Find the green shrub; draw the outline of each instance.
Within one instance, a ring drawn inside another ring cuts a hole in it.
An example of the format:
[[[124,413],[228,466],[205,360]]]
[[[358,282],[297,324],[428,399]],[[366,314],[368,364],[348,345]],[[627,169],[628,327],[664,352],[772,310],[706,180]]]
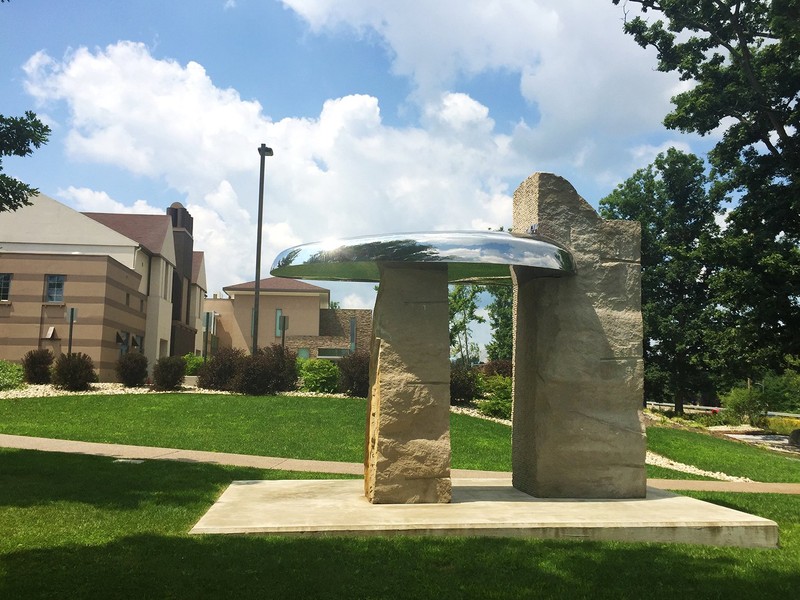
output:
[[[338,391],[354,397],[367,397],[369,392],[369,380],[370,354],[365,351],[358,351],[341,358],[338,363],[339,373]]]
[[[144,385],[148,376],[148,359],[142,354],[138,352],[128,352],[120,357],[116,365],[116,372],[118,380],[126,387],[136,387]]]
[[[726,411],[729,411],[732,416],[741,423],[746,420],[752,425],[760,427],[765,423],[766,413],[768,409],[767,400],[767,395],[759,389],[753,387],[749,388],[739,387],[735,387],[727,394],[721,397],[722,404]]]
[[[188,353],[183,356],[186,366],[186,370],[185,375],[192,376],[198,375],[198,372],[205,362],[202,356],[199,356],[193,353]]]
[[[0,390],[8,390],[22,387],[24,380],[24,371],[22,366],[8,361],[0,360]]]
[[[22,364],[25,380],[30,384],[47,384],[51,382],[51,370],[54,360],[54,354],[48,349],[37,349],[29,351],[25,354],[22,360]]]
[[[297,378],[296,356],[293,352],[286,350],[278,344],[258,350],[254,355],[243,357],[238,363],[236,373],[231,383],[231,388],[234,392],[250,395],[267,395],[282,391],[294,389]]]
[[[450,391],[451,403],[456,403],[461,401],[468,402],[480,397],[482,394],[481,378],[479,374],[476,370],[465,367],[459,364],[451,364],[450,379]]]
[[[787,417],[766,417],[766,428],[776,434],[783,435],[788,435],[792,433],[792,431],[800,429],[800,419]]]
[[[160,391],[170,391],[179,389],[183,382],[186,368],[186,364],[182,356],[160,357],[154,365],[153,372],[153,389]]]
[[[512,404],[511,400],[505,400],[494,398],[478,401],[477,406],[479,412],[484,415],[489,417],[503,419],[511,419],[512,413]]]
[[[90,384],[98,380],[91,357],[83,353],[61,354],[55,362],[52,374],[52,382],[56,387],[70,391],[86,391],[90,389]]]
[[[239,364],[243,361],[246,355],[243,350],[230,348],[221,348],[198,369],[198,386],[202,388],[224,391],[231,391],[233,380],[239,368]]]
[[[339,369],[336,364],[328,360],[319,359],[302,360],[299,364],[299,374],[303,382],[302,389],[306,391],[324,393],[333,393],[337,391],[339,376]]]
[[[483,387],[485,400],[478,402],[478,411],[485,415],[496,418],[510,419],[512,412],[512,380],[511,376],[496,375],[483,378]]]

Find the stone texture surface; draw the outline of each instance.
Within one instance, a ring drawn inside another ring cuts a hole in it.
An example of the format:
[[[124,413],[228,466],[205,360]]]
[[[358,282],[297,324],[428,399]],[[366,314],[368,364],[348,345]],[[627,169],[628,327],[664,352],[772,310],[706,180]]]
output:
[[[424,266],[416,265],[403,266],[381,265],[381,280],[374,312],[369,405],[365,454],[365,496],[373,503],[445,503],[451,500],[449,417],[449,355],[447,273],[443,265]]]
[[[567,181],[554,175],[537,173],[521,184],[514,196],[513,231],[524,231],[536,223],[539,234],[566,246],[572,252],[578,270],[575,276],[559,278],[535,278],[523,267],[512,267],[515,284],[514,315],[514,400],[512,449],[513,485],[520,490],[541,498],[642,498],[646,492],[644,427],[641,418],[643,383],[640,271],[640,234],[638,222],[603,221]]]

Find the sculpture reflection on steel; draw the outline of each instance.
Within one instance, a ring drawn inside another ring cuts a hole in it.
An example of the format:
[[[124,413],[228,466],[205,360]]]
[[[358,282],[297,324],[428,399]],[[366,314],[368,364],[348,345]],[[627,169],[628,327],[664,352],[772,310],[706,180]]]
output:
[[[304,244],[285,250],[278,255],[271,268],[271,275],[279,277],[314,280],[380,282],[379,264],[447,264],[449,283],[465,283],[487,285],[511,285],[510,265],[531,269],[533,276],[559,276],[576,273],[572,255],[561,246],[535,235],[519,235],[506,232],[443,231],[378,235]]]

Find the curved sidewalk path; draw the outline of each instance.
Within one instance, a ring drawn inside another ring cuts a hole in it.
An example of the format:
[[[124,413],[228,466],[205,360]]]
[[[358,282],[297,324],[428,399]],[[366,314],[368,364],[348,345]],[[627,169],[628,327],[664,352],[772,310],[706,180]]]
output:
[[[268,457],[229,453],[89,442],[0,434],[0,447],[7,448],[93,455],[132,460],[156,459],[189,462],[197,462],[266,469],[356,475],[363,475],[363,464],[353,463]],[[660,489],[679,491],[683,490],[758,493],[800,494],[800,483],[776,483],[691,480],[648,479],[648,486]],[[486,478],[511,477],[511,472],[499,472],[453,469],[452,476],[464,478]]]

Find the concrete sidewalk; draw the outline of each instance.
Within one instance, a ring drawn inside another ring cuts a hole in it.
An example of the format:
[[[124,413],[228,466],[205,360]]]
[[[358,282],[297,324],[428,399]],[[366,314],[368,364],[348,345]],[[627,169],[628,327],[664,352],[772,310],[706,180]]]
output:
[[[279,470],[356,475],[363,475],[363,464],[357,463],[294,459],[227,453],[89,442],[0,434],[0,447],[55,452],[83,454],[135,460],[169,460],[185,462],[195,462]],[[800,494],[800,484],[788,483],[737,482],[719,481],[649,479],[647,483],[650,487],[665,490],[719,491],[724,492]],[[452,469],[453,478],[486,479],[511,479],[511,473]]]

